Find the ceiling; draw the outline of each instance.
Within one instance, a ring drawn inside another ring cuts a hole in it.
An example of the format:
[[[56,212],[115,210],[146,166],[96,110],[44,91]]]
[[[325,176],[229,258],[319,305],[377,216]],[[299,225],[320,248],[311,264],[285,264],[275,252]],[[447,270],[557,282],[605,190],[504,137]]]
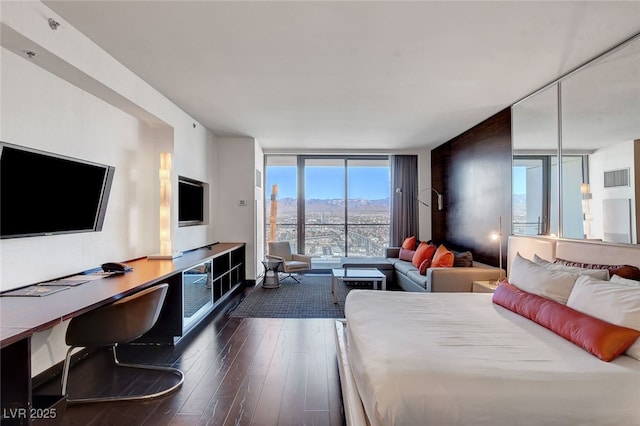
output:
[[[256,138],[266,152],[390,151],[423,149],[441,144],[614,45],[640,31],[640,1],[566,2],[476,1],[353,2],[307,1],[280,2],[270,1],[73,1],[44,1],[60,17],[63,25],[71,24],[214,133],[221,136],[247,136]]]

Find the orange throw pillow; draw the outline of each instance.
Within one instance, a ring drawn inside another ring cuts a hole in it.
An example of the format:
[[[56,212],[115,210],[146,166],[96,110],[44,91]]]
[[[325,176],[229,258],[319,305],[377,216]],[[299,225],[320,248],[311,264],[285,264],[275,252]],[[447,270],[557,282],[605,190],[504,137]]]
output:
[[[447,249],[444,245],[440,245],[436,251],[432,261],[431,267],[452,267],[454,262],[455,257],[453,253]]]
[[[493,295],[493,302],[537,323],[596,356],[604,361],[611,361],[628,349],[640,335],[640,331],[615,325],[585,314],[552,300],[530,293],[524,292],[506,281],[502,281]]]
[[[423,261],[431,259],[434,255],[436,249],[435,246],[428,244],[425,242],[421,242],[416,250],[415,254],[414,254],[412,259],[412,263],[416,268],[420,267]]]
[[[412,251],[416,250],[416,247],[417,239],[414,235],[405,239],[401,247],[407,250],[412,250]]]

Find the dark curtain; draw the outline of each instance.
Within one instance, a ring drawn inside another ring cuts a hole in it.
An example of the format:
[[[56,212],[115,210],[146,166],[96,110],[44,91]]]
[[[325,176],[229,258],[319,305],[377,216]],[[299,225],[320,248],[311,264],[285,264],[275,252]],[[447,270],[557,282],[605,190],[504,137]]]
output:
[[[410,236],[414,236],[418,237],[419,232],[418,205],[416,198],[418,194],[418,159],[416,155],[393,155],[391,158],[391,183],[392,187],[391,206],[390,246],[400,246],[405,238]]]

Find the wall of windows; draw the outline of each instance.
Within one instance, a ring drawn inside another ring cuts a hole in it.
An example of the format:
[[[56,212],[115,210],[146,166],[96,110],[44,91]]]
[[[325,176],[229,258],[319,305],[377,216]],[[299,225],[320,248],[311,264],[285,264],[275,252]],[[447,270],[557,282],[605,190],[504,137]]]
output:
[[[313,156],[267,155],[265,169],[265,218],[268,241],[290,241],[293,250],[320,259],[332,259],[347,256],[382,256],[389,241],[390,211],[390,167],[388,156]]]

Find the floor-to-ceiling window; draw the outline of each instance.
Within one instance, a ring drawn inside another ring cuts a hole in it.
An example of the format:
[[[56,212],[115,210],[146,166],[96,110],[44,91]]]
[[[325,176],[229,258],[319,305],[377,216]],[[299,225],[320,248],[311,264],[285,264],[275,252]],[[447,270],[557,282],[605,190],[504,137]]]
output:
[[[266,160],[265,187],[265,219],[266,241],[289,241],[293,252],[298,252],[298,207],[297,156],[268,156]]]
[[[382,256],[389,241],[390,211],[390,169],[388,156],[303,156],[267,155],[265,173],[266,183],[266,240],[289,240],[294,251],[305,253],[317,259],[334,259],[346,256]]]

